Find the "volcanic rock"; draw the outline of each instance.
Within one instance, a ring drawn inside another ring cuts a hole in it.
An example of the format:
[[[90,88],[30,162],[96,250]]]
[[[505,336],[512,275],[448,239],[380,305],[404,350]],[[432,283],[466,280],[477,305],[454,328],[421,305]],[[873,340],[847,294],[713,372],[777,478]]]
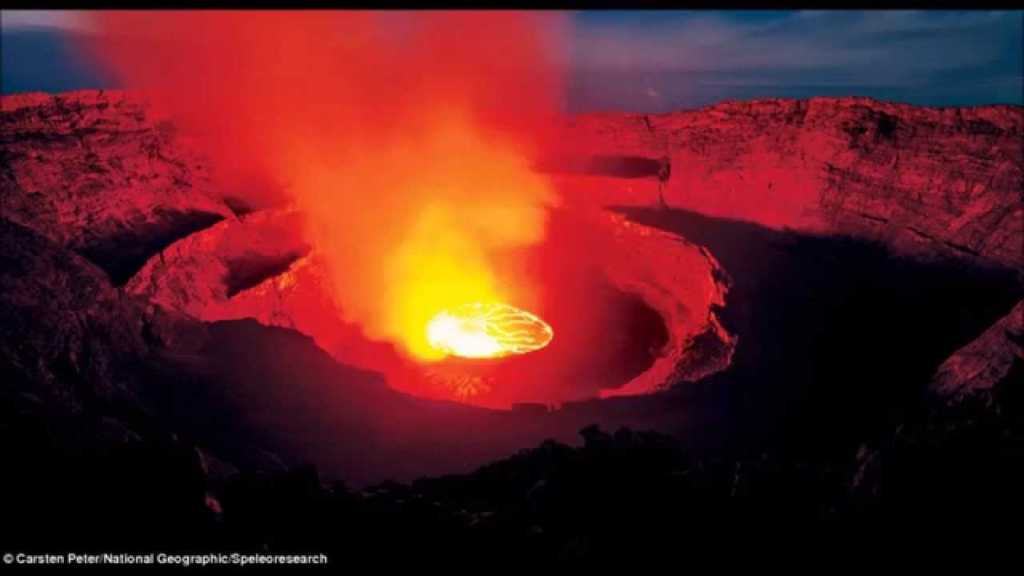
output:
[[[265,281],[282,275],[311,250],[302,237],[300,216],[296,212],[265,210],[222,221],[209,228],[190,235],[174,243],[149,260],[125,286],[125,290],[171,310],[177,310],[199,319],[214,320],[245,316],[234,315],[226,310],[238,301],[231,298]],[[247,315],[252,316],[260,312],[250,308]],[[263,311],[270,312],[270,306],[264,306]]]
[[[977,338],[958,350],[939,367],[932,381],[932,391],[946,400],[953,401],[969,396],[992,390],[1007,380],[1015,366],[1021,367],[1024,363],[1024,301],[1020,301],[1005,317],[999,320]],[[1022,382],[1014,382],[1014,386],[1020,386]]]
[[[234,215],[211,186],[206,163],[177,139],[173,124],[150,117],[144,104],[119,92],[83,91],[54,95],[34,93],[3,96],[0,100],[0,152],[3,158],[0,182],[3,199],[0,215],[88,258],[107,272],[116,284],[124,283],[153,254],[178,239]]]
[[[173,310],[203,321],[254,319],[267,326],[277,326],[296,330],[313,338],[319,346],[343,362],[359,364],[361,360],[387,353],[387,348],[367,342],[358,327],[343,321],[329,290],[330,285],[321,255],[312,251],[301,234],[301,216],[294,211],[269,209],[258,211],[220,222],[209,228],[179,240],[151,258],[123,289],[168,310]]]
[[[25,550],[40,544],[85,547],[107,547],[114,541],[126,547],[140,541],[165,544],[201,537],[203,476],[191,446],[157,424],[145,407],[146,363],[152,352],[151,330],[153,318],[142,301],[124,295],[111,286],[103,270],[24,226],[0,218],[0,451],[6,463],[0,484],[7,544]]]
[[[658,352],[651,367],[622,386],[601,391],[603,397],[654,392],[671,386],[681,381],[693,381],[728,367],[737,338],[727,332],[717,317],[717,311],[725,306],[728,289],[727,275],[709,251],[678,236],[633,222],[618,214],[606,214],[607,227],[614,240],[615,249],[607,251],[605,271],[612,283],[625,292],[637,294],[660,314],[668,327],[669,340]]]
[[[851,450],[920,407],[923,393],[941,363],[1006,315],[1024,296],[1024,291],[1013,269],[976,267],[957,260],[928,262],[894,254],[885,245],[860,239],[775,230],[747,222],[713,218],[687,211],[651,207],[622,209],[631,221],[673,232],[707,248],[731,277],[726,306],[717,313],[722,325],[738,339],[728,367],[694,384],[676,387],[667,394],[710,405],[687,415],[690,420],[709,418],[700,431],[705,438],[716,430],[726,430],[730,444],[746,432],[756,444],[775,434],[790,450],[802,445],[811,453],[825,445],[847,444]]]
[[[610,162],[566,163],[561,181],[580,201],[616,205],[652,206],[663,201],[670,206],[709,215],[753,222],[777,229],[791,229],[816,234],[848,236],[882,244],[895,254],[928,261],[958,260],[972,266],[1024,270],[1024,111],[1021,107],[929,108],[881,102],[864,98],[815,98],[807,100],[769,100],[725,103],[698,110],[657,115],[591,114],[575,118],[567,125],[567,148],[579,157],[628,159],[649,158],[652,169],[645,174],[614,175]],[[1018,347],[1003,337],[1006,319],[944,364],[934,385],[948,394],[959,388],[987,387],[1007,371]],[[668,157],[672,166],[667,184],[652,171],[656,159]],[[964,382],[967,377],[978,380],[974,386]]]
[[[0,358],[8,391],[35,394],[76,411],[95,399],[111,399],[120,395],[134,396],[134,385],[130,380],[119,378],[119,365],[147,351],[143,335],[142,306],[124,297],[110,285],[104,273],[83,258],[62,249],[33,231],[4,219],[0,219]]]
[[[1004,105],[969,108],[929,108],[852,98],[778,99],[723,103],[706,108],[658,115],[590,114],[574,118],[567,128],[567,148],[578,155],[671,158],[671,176],[663,193],[666,203],[713,216],[742,219],[774,227],[851,236],[881,241],[897,252],[918,257],[954,257],[968,261],[1024,269],[1024,206],[1021,195],[1024,181],[1024,108]],[[623,181],[613,185],[615,192],[593,190],[598,187],[609,188],[607,178],[594,177],[583,187],[611,203],[652,205],[657,199],[657,179]]]

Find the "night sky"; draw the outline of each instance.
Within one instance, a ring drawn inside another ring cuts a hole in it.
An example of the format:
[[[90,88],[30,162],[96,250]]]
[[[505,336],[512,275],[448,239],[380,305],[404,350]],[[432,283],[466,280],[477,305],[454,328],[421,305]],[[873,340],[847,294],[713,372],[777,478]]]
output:
[[[573,13],[574,28],[564,48],[570,72],[566,106],[570,112],[605,110],[656,112],[701,106],[727,99],[856,95],[926,105],[1024,104],[1024,12],[872,11],[655,11],[598,11]],[[90,34],[88,22],[72,13],[31,11],[3,11],[1,40],[3,93],[118,87],[117,82],[78,54],[70,39],[76,34]]]

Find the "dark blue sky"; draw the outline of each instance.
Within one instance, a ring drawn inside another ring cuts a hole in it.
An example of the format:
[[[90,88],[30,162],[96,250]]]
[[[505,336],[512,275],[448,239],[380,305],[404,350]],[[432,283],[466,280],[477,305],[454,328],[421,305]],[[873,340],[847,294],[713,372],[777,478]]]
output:
[[[1024,12],[868,11],[662,11],[650,12],[594,11],[573,14],[574,29],[565,47],[570,73],[567,105],[571,111],[614,110],[656,112],[704,105],[725,99],[830,95],[857,95],[928,105],[1024,104]],[[117,85],[78,54],[68,39],[71,33],[88,33],[88,23],[72,13],[3,11],[0,41],[0,77],[4,93],[34,90],[52,91]]]

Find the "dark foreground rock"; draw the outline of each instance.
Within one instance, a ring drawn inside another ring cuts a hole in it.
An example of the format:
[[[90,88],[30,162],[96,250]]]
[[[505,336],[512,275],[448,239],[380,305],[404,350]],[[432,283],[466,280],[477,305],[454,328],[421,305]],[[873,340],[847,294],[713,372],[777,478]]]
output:
[[[201,531],[209,515],[203,501],[206,485],[195,448],[155,422],[142,399],[147,374],[144,368],[159,335],[176,322],[147,310],[144,303],[123,296],[109,284],[106,274],[81,257],[19,225],[0,219],[0,452],[5,463],[0,478],[0,498],[4,502],[5,550],[52,550],[52,535],[71,545],[76,534],[82,543],[93,542],[90,533],[129,547],[171,544],[181,524]],[[182,318],[183,326],[200,327]]]
[[[1000,319],[978,337],[949,357],[939,368],[932,381],[932,389],[940,397],[954,402],[968,396],[990,394],[1000,383],[1007,382],[1014,373],[1019,377],[1024,361],[1024,301],[1017,304],[1007,315]],[[1020,379],[1015,384],[1020,387]]]

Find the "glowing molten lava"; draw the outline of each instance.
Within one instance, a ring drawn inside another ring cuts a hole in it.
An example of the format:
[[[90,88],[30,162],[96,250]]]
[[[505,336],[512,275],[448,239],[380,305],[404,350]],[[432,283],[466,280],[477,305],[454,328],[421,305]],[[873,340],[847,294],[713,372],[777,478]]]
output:
[[[536,315],[509,305],[497,303],[473,303],[440,312],[427,325],[427,337],[430,345],[446,354],[469,358],[493,358],[530,352],[546,347],[553,338],[553,329]]]

